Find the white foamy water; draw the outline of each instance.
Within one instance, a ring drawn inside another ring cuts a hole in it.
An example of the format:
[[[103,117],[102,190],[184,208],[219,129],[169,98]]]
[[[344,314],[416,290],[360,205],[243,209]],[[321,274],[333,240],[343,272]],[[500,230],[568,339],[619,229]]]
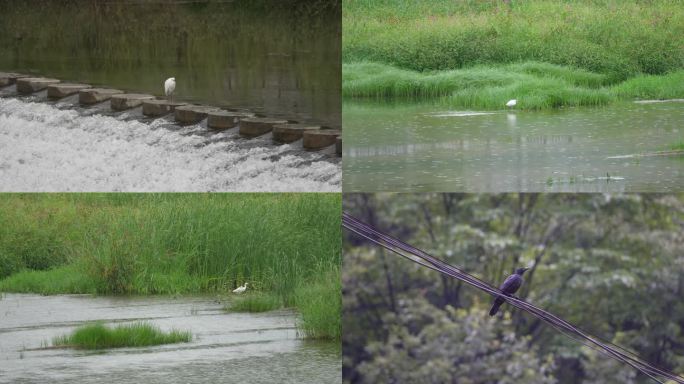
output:
[[[270,138],[240,139],[234,131],[210,135],[199,125],[184,127],[171,126],[165,119],[157,119],[148,124],[137,120],[122,121],[123,114],[118,117],[100,115],[84,116],[76,110],[62,110],[48,104],[31,102],[10,98],[0,98],[0,191],[335,191],[341,191],[341,168],[339,159],[332,159],[323,154],[305,152],[292,145],[272,145]]]

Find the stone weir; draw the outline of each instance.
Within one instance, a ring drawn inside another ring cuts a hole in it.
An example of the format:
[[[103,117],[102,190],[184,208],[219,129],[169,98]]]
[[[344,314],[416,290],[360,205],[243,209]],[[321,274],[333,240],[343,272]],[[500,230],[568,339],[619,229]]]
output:
[[[332,155],[341,156],[342,150],[341,131],[310,124],[303,124],[285,119],[260,116],[255,113],[243,110],[235,111],[207,105],[198,105],[160,98],[148,94],[130,93],[118,89],[94,87],[88,84],[64,82],[58,79],[39,77],[24,74],[0,72],[0,87],[3,91],[14,86],[14,92],[2,92],[2,96],[14,96],[21,97],[32,96],[52,102],[72,97],[74,103],[86,108],[107,103],[113,113],[141,108],[142,115],[148,118],[172,118],[179,125],[199,124],[206,121],[207,130],[211,132],[234,130],[241,137],[247,139],[262,137],[279,144],[301,143],[302,148],[312,151],[323,151]]]

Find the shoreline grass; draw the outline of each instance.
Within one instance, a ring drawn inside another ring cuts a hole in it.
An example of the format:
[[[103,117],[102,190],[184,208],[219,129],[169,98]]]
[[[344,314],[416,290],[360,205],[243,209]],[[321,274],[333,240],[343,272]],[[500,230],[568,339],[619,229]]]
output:
[[[405,0],[344,0],[342,41],[343,59],[343,96],[349,98],[371,98],[440,99],[445,103],[455,107],[501,108],[510,99],[518,99],[518,109],[545,109],[569,106],[601,106],[624,100],[684,98],[684,48],[680,36],[684,35],[684,8],[669,0],[654,0],[647,3],[635,0],[579,0],[499,1],[464,1],[436,0],[428,2]]]
[[[243,312],[256,313],[270,311],[282,308],[283,307],[283,303],[280,297],[271,293],[265,292],[253,292],[251,293],[247,293],[237,296],[231,300],[230,304],[225,307],[225,310],[233,312]]]
[[[71,334],[55,337],[52,342],[54,346],[68,347],[82,349],[96,349],[151,346],[176,343],[189,342],[193,339],[190,332],[174,330],[166,333],[157,327],[145,322],[138,322],[133,324],[119,325],[115,327],[108,327],[101,323],[89,324],[76,329]]]
[[[469,108],[502,109],[508,100],[517,99],[516,109],[543,109],[578,106],[603,106],[620,101],[632,101],[638,99],[670,99],[684,97],[684,70],[658,76],[648,75],[637,76],[623,82],[612,83],[608,76],[577,69],[545,63],[530,62],[493,66],[480,66],[457,70],[420,72],[402,69],[379,63],[364,62],[343,64],[343,96],[347,98],[364,98],[421,100],[434,99],[452,106]]]
[[[307,337],[314,339],[332,339],[339,340],[341,337],[342,323],[342,317],[335,315],[342,312],[341,280],[339,271],[329,272],[324,278],[315,282],[311,285],[297,287],[296,296],[296,304],[301,316],[299,326]]]
[[[263,308],[296,307],[297,287],[317,284],[333,270],[339,276],[341,252],[340,194],[299,193],[287,194],[258,194],[3,194],[0,198],[0,291],[44,294],[87,293],[110,295],[139,295],[226,294],[247,280],[266,296],[243,305]],[[35,263],[37,255],[51,262]],[[341,311],[330,316],[341,316]]]

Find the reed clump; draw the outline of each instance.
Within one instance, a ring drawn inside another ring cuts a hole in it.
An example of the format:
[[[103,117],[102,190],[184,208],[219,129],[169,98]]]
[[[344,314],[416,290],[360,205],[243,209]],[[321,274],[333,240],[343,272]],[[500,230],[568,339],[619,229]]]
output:
[[[101,323],[88,324],[78,328],[70,334],[57,337],[53,339],[53,345],[83,349],[96,349],[151,346],[157,345],[188,342],[192,341],[192,336],[190,332],[175,330],[167,332],[163,331],[158,327],[145,322],[138,322],[131,324],[119,325],[115,327],[108,327]]]

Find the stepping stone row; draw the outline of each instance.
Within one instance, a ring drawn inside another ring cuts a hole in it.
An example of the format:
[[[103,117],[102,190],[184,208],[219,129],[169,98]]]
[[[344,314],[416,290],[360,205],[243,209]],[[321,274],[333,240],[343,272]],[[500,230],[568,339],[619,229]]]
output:
[[[175,120],[184,124],[195,124],[207,118],[207,124],[209,128],[221,130],[234,128],[239,126],[239,134],[248,137],[257,137],[273,131],[274,141],[285,143],[289,143],[302,139],[304,148],[311,149],[319,149],[332,145],[336,145],[336,152],[341,155],[341,130],[323,129],[315,125],[291,123],[284,119],[255,117],[255,113],[224,111],[215,107],[196,105],[155,99],[152,95],[132,93],[128,94],[116,89],[100,88],[92,88],[89,84],[67,83],[62,83],[57,79],[32,77],[14,73],[0,73],[0,86],[6,86],[16,83],[18,93],[28,94],[47,89],[48,97],[54,99],[62,98],[79,93],[79,104],[90,105],[110,100],[110,105],[113,110],[120,111],[143,105],[143,115],[150,116],[161,116],[174,111]]]

